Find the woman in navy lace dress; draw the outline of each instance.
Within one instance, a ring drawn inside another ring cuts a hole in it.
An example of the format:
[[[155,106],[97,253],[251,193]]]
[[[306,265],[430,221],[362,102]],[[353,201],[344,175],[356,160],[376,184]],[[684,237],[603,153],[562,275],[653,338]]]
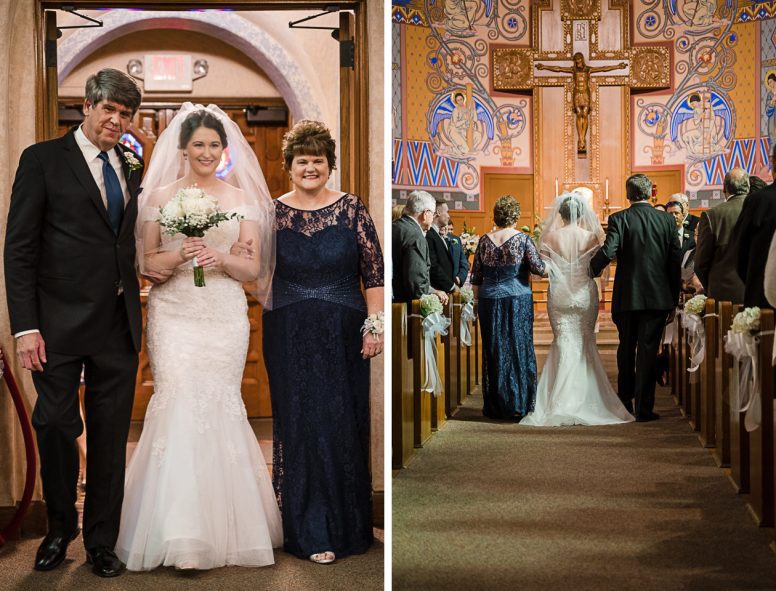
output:
[[[498,198],[494,208],[495,229],[481,238],[474,256],[471,282],[473,286],[483,345],[483,413],[486,417],[501,419],[518,419],[534,409],[537,380],[537,369],[533,339],[533,304],[529,273],[544,275],[545,266],[529,236],[514,228],[520,214],[519,202],[509,195]]]
[[[300,120],[285,136],[283,144],[284,164],[295,189],[276,200],[277,249],[271,309],[263,315],[263,353],[269,377],[274,425],[273,479],[283,518],[284,550],[319,563],[330,563],[336,558],[365,552],[373,542],[371,480],[369,465],[369,410],[370,358],[382,352],[383,260],[375,225],[360,198],[325,187],[335,163],[335,143],[324,124]],[[362,280],[367,300],[361,293]]]

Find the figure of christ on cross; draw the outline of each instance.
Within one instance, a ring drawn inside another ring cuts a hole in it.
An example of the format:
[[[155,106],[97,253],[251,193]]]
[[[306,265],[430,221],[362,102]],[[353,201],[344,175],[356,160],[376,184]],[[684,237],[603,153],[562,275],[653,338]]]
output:
[[[573,55],[573,65],[569,67],[545,65],[540,63],[536,64],[536,69],[562,73],[570,73],[573,77],[573,110],[576,116],[576,125],[578,134],[577,151],[581,154],[586,153],[586,139],[591,100],[590,83],[590,73],[619,70],[628,66],[625,62],[614,65],[593,67],[585,64],[585,59],[582,53],[578,52]]]

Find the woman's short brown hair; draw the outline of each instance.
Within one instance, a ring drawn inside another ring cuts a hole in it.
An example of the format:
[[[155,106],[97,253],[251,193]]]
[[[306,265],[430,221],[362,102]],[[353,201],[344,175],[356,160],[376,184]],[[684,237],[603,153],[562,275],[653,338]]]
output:
[[[298,122],[283,136],[282,148],[285,170],[290,171],[292,162],[295,156],[305,155],[326,156],[330,172],[336,168],[336,143],[327,127],[318,121],[304,119]]]
[[[510,195],[503,195],[495,203],[493,212],[495,224],[500,227],[507,227],[516,223],[520,216],[520,204],[514,196]]]

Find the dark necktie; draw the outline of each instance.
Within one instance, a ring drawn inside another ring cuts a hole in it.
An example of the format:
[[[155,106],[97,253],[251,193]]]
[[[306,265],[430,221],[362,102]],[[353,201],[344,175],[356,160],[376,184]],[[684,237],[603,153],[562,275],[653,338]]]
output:
[[[107,213],[110,224],[117,236],[119,232],[124,208],[124,200],[123,191],[115,171],[106,152],[101,151],[99,157],[103,162],[103,176],[106,193],[107,209]]]

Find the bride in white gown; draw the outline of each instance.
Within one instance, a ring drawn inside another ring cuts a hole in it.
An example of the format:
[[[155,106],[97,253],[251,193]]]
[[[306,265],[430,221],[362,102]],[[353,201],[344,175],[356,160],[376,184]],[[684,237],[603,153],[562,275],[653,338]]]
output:
[[[538,426],[584,425],[600,425],[630,422],[635,419],[625,408],[612,388],[596,347],[595,328],[598,315],[599,291],[588,270],[590,260],[603,241],[604,233],[595,215],[585,200],[575,193],[567,193],[558,197],[551,215],[545,223],[539,247],[540,254],[546,263],[549,277],[548,313],[554,337],[538,384],[535,410],[524,417],[519,425]]]
[[[206,109],[186,103],[158,140],[147,175],[137,221],[138,255],[143,272],[173,271],[168,281],[152,287],[148,300],[147,349],[156,388],[147,409],[142,434],[128,467],[117,554],[130,570],[148,570],[161,565],[182,568],[208,569],[226,565],[261,566],[274,563],[273,548],[282,545],[281,519],[265,461],[248,420],[241,395],[241,382],[248,348],[249,324],[243,282],[258,281],[257,295],[264,300],[274,264],[274,223],[272,203],[256,158],[237,126],[213,104]],[[217,199],[221,210],[242,215],[242,219],[230,219],[207,231],[203,239],[161,233],[158,221],[160,208],[180,189],[195,185]],[[258,255],[251,259],[230,255],[230,248],[236,240],[252,242]],[[222,181],[215,173],[227,145],[233,168]],[[205,270],[205,287],[195,287],[191,260],[195,255]]]

